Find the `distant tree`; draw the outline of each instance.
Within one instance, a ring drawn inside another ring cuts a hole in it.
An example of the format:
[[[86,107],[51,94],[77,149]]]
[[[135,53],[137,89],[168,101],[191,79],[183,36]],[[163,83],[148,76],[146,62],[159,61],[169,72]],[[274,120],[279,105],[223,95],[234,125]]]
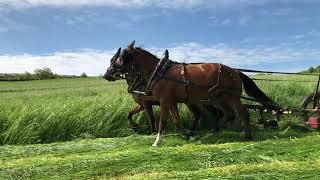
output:
[[[313,73],[314,72],[314,68],[312,67],[311,66],[308,70],[308,72]]]
[[[56,73],[53,75],[53,79],[58,79],[62,77]]]
[[[30,73],[26,71],[24,74],[25,81],[26,80],[33,80],[34,78],[34,76]]]
[[[301,72],[308,73],[318,73],[316,74],[320,73],[320,66],[315,66],[317,67],[311,67],[304,71]]]
[[[87,78],[88,77],[86,73],[84,72],[79,76],[82,78]]]
[[[51,70],[50,68],[46,67],[41,69],[36,69],[35,68],[34,73],[37,79],[51,79],[55,78],[55,76]]]

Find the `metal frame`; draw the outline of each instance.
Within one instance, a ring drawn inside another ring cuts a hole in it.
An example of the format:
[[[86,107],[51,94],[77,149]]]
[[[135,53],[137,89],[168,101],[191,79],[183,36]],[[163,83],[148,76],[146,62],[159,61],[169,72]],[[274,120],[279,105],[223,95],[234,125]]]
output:
[[[318,103],[317,105],[317,100],[316,96],[319,94],[320,94],[319,90],[320,86],[320,74],[304,73],[293,73],[281,72],[267,71],[263,71],[244,69],[235,69],[243,72],[257,73],[276,74],[296,75],[316,76],[319,79],[316,81],[311,81],[313,82],[317,82],[317,84],[314,93],[313,99],[313,108],[311,109],[306,109],[287,107],[281,107],[281,111],[279,112],[278,110],[268,107],[261,105],[244,104],[246,105],[248,109],[257,111],[258,110],[259,111],[261,116],[264,111],[272,111],[276,112],[277,116],[278,119],[280,114],[290,114],[293,112],[305,113],[308,112],[315,112],[320,113],[320,107],[316,107],[320,105]],[[257,101],[251,98],[246,97],[242,97],[242,99],[245,99],[250,101],[257,102]],[[255,80],[269,81],[270,80],[264,79],[252,79]],[[304,81],[298,81],[301,82],[306,82]],[[278,81],[276,80],[271,80],[274,81]],[[305,81],[308,82],[312,82],[310,81]],[[279,81],[283,81],[285,80],[281,80]]]
[[[316,97],[319,92],[320,77],[320,73],[318,79],[318,80],[316,88],[313,99],[314,103],[313,104],[313,108],[316,108],[317,104],[317,100]]]

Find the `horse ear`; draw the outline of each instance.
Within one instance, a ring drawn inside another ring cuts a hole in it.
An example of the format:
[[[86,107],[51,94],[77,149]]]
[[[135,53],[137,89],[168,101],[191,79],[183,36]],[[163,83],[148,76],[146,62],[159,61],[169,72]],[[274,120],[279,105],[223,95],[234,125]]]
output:
[[[128,45],[128,49],[133,49],[135,44],[135,40],[134,40]]]
[[[111,62],[115,61],[115,59],[116,61],[118,57],[119,57],[121,49],[121,47],[117,50],[116,54],[112,57]]]
[[[169,57],[169,53],[167,49],[166,49],[164,53],[165,60],[166,58],[168,61]]]
[[[118,54],[119,55],[121,50],[121,46],[120,49],[119,47],[116,54]]]

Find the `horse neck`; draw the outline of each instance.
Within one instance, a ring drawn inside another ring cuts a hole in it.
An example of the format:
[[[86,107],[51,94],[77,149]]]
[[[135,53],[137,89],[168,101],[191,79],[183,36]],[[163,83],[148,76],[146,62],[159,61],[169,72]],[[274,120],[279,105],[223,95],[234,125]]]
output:
[[[157,64],[158,64],[159,60],[157,57],[148,54],[138,53],[137,52],[137,56],[135,58],[136,67],[138,72],[145,76],[145,75],[149,75],[151,71],[153,71]]]
[[[145,80],[141,75],[134,73],[129,73],[126,79],[126,81],[128,86],[128,90],[131,94],[132,92],[132,91],[136,90],[141,91],[143,91],[145,86],[147,82]]]

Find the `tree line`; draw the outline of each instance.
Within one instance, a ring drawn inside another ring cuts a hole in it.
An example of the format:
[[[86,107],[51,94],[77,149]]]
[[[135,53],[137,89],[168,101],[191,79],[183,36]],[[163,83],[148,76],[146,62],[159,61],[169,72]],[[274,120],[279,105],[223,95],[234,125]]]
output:
[[[302,72],[307,73],[320,73],[320,65],[316,67],[311,67],[307,70]]]
[[[0,81],[20,81],[39,80],[51,79],[68,78],[84,78],[88,77],[86,73],[84,71],[80,76],[74,75],[59,75],[55,73],[53,73],[51,69],[46,67],[45,68],[35,69],[33,73],[28,72],[22,73],[12,73],[14,74],[8,73],[0,73]]]

